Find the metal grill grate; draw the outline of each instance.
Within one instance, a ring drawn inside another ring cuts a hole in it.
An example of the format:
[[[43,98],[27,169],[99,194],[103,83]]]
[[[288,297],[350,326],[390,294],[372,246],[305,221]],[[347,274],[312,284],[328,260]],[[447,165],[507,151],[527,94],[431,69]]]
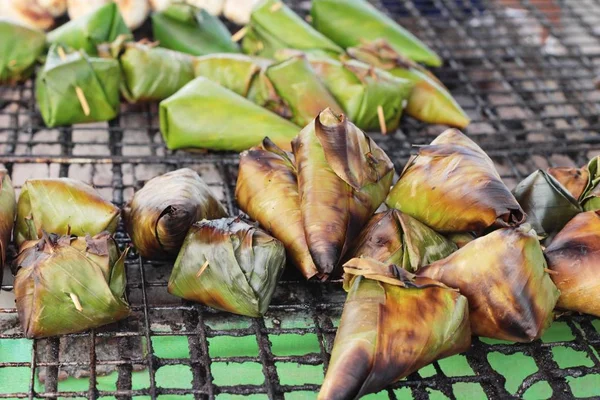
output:
[[[12,303],[0,307],[0,398],[86,398],[313,399],[321,383],[345,296],[338,282],[306,283],[291,270],[280,284],[267,315],[262,320],[237,317],[174,298],[165,291],[171,265],[144,260],[131,253],[127,263],[128,295],[133,311],[131,318],[91,332],[35,341],[23,339]],[[447,62],[435,72],[474,120],[467,131],[492,157],[509,187],[537,168],[581,165],[600,152],[600,92],[593,87],[600,63],[600,0],[406,0],[374,2],[431,45]],[[198,171],[233,214],[238,212],[232,198],[238,164],[236,154],[170,152],[164,147],[158,131],[157,105],[122,105],[120,117],[109,123],[46,130],[35,107],[33,82],[15,87],[0,87],[0,160],[8,169],[17,188],[29,177],[69,176],[93,183],[105,197],[122,206],[146,180],[160,173],[186,166]],[[524,345],[475,338],[470,352],[430,365],[372,398],[409,399],[477,398],[564,398],[600,396],[600,320],[585,316],[562,316],[540,341]],[[401,169],[411,151],[411,144],[427,143],[444,128],[424,125],[404,117],[401,130],[388,136],[373,135]],[[309,1],[292,3],[299,13],[306,13]],[[123,246],[129,241],[121,228],[117,236]],[[12,290],[10,277],[5,277],[4,290]]]

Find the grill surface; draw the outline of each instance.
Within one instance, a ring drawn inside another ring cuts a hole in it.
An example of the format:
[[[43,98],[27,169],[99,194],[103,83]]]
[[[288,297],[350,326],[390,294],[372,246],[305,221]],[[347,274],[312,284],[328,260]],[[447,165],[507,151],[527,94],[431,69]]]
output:
[[[291,270],[280,284],[267,315],[260,319],[236,317],[172,297],[165,291],[171,265],[144,260],[132,253],[127,261],[128,295],[133,311],[131,318],[95,331],[36,341],[23,338],[11,300],[0,303],[0,342],[0,398],[88,398],[306,399],[315,399],[327,362],[345,296],[339,283],[306,283]],[[475,0],[383,0],[375,3],[428,43],[445,59],[445,66],[435,71],[474,120],[466,132],[489,153],[510,188],[536,168],[583,165],[589,158],[600,153],[600,93],[593,87],[600,60],[600,0],[479,1]],[[158,131],[157,105],[123,105],[119,118],[107,123],[46,130],[36,109],[33,84],[31,80],[22,86],[0,87],[0,160],[8,169],[18,189],[27,178],[69,176],[93,183],[105,197],[122,206],[146,180],[160,173],[186,166],[198,171],[233,214],[238,213],[233,197],[237,168],[237,154],[170,152],[164,147]],[[566,398],[600,396],[600,321],[587,316],[561,316],[542,340],[526,345],[475,338],[470,352],[426,367],[373,398],[407,399],[480,398]],[[426,125],[405,117],[398,132],[386,136],[372,135],[401,168],[412,151],[411,144],[427,143],[444,128]],[[293,7],[304,15],[310,2],[294,2]],[[123,247],[129,241],[121,228],[117,237]],[[11,277],[7,276],[2,289],[12,290]]]

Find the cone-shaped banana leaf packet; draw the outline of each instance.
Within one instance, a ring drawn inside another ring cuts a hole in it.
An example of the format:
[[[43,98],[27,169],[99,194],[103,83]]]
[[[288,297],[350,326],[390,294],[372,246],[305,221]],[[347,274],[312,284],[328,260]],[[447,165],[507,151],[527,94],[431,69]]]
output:
[[[213,194],[208,186],[195,171],[188,168],[183,168],[156,177],[146,182],[143,188],[136,192],[131,200],[123,210],[123,214],[127,230],[135,247],[143,257],[151,259],[167,259],[176,257],[188,231],[192,224],[203,219],[216,219],[228,216],[226,210]]]
[[[343,115],[337,115],[327,108],[312,122],[303,129],[292,144],[297,170],[301,212],[307,243],[314,262],[321,275],[327,276],[334,271],[349,246],[388,194],[394,173],[393,164],[383,150]]]
[[[212,15],[205,10],[185,4],[172,4],[167,9],[152,14],[151,18],[154,39],[158,41],[161,47],[198,56],[215,53],[239,53],[239,47],[232,39],[227,27],[216,17]]]
[[[345,276],[344,286],[348,292],[340,323],[333,346],[331,358],[325,379],[318,396],[318,400],[357,399],[369,393],[374,393],[407,376],[433,361],[466,351],[470,347],[471,337],[467,299],[457,291],[431,279],[415,276],[396,265],[383,264],[369,258],[355,258],[344,264]]]
[[[414,118],[427,123],[436,124],[443,124],[459,128],[465,128],[470,122],[470,118],[453,97],[446,87],[429,71],[399,53],[383,38],[366,44],[362,44],[346,49],[351,57],[387,71],[394,76],[413,82],[413,88],[409,95],[406,107],[406,113]]]
[[[131,314],[125,296],[126,277],[124,265],[127,251],[120,253],[115,240],[106,232],[92,237],[88,236],[84,237],[49,235],[44,234],[42,240],[25,242],[22,247],[14,265],[17,270],[14,284],[17,310],[24,333],[29,338],[37,338],[79,332],[118,321]]]
[[[3,276],[3,271],[7,261],[6,254],[9,243],[10,243],[13,229],[16,212],[16,195],[9,175],[7,171],[3,169],[0,169],[0,283],[2,282]]]
[[[581,168],[559,167],[548,168],[546,172],[559,182],[572,196],[574,199],[579,200],[582,196],[588,184],[589,176],[589,172],[586,166]]]
[[[12,84],[27,79],[33,71],[36,61],[45,49],[45,33],[41,31],[27,27],[16,22],[0,17],[0,36],[2,39],[0,42],[0,84]]]
[[[551,175],[541,170],[537,170],[522,181],[514,188],[513,192],[517,200],[527,215],[527,220],[539,235],[546,237],[552,236],[561,230],[574,216],[583,211],[577,200]]]
[[[292,123],[206,78],[198,77],[186,85],[175,94],[161,102],[159,109],[161,132],[168,149],[195,148],[203,148],[215,150],[225,150],[242,151],[258,144],[268,135],[277,145],[285,149],[290,149],[290,140],[298,134],[300,128]]]
[[[386,201],[389,208],[395,208],[417,219],[437,231],[446,233],[459,232],[481,232],[490,227],[503,227],[517,225],[523,222],[525,218],[523,211],[512,194],[502,181],[492,161],[479,146],[466,136],[456,129],[447,129],[428,145],[420,147],[418,154],[410,158],[401,175],[399,180],[392,189]]]
[[[95,235],[105,231],[112,233],[116,230],[120,217],[119,209],[111,203],[103,199],[95,189],[83,182],[68,178],[50,178],[48,179],[31,179],[26,181],[22,187],[17,206],[17,216],[15,230],[15,242],[20,246],[24,241],[42,239],[42,233],[46,232],[61,235],[72,234],[78,236]]]
[[[587,168],[588,172],[588,183],[583,193],[580,198],[580,201],[585,211],[594,211],[600,209],[600,155],[592,159],[588,164]]]
[[[128,102],[133,103],[144,101],[160,101],[172,95],[195,77],[192,63],[193,57],[187,54],[157,47],[155,43],[143,42],[123,42],[121,38],[111,44],[99,46],[99,52],[102,57],[114,58],[119,61],[122,74],[121,93]]]
[[[175,263],[168,285],[168,293],[190,300],[196,301],[211,307],[237,314],[253,317],[260,317],[266,312],[277,284],[285,265],[285,250],[281,242],[256,227],[249,224],[239,217],[197,222],[191,227]]]
[[[568,310],[600,316],[600,211],[588,211],[577,215],[556,235],[544,252],[547,260],[549,269],[553,272],[550,276],[560,291],[557,307]]]
[[[553,320],[553,313],[559,294],[547,271],[547,265],[536,233],[527,223],[519,227],[500,229],[474,240],[444,259],[433,263],[418,271],[418,275],[434,279],[459,290],[469,301],[471,327],[473,334],[497,339],[521,342],[529,342],[540,337]]]
[[[49,127],[82,123],[106,121],[115,118],[118,113],[120,103],[119,90],[121,79],[119,64],[116,60],[91,57],[82,51],[67,53],[62,47],[54,45],[49,50],[46,62],[42,69],[38,72],[36,82],[36,99],[45,124]]]
[[[252,12],[249,24],[245,27],[246,31],[242,43],[242,48],[245,53],[253,55],[258,55],[269,58],[273,58],[278,50],[285,49],[293,49],[307,51],[315,51],[324,52],[331,55],[340,55],[344,50],[312,27],[280,0],[264,0],[256,5]]]
[[[419,268],[446,257],[457,250],[457,246],[446,238],[417,220],[397,210],[392,209],[374,215],[363,229],[360,235],[354,243],[348,257],[346,258],[368,257],[385,264],[395,264],[410,272],[416,272]]]
[[[96,10],[72,20],[48,33],[47,38],[47,42],[51,44],[56,44],[78,50],[83,50],[88,54],[93,55],[97,55],[97,46],[103,43],[112,42],[122,35],[132,36],[123,19],[116,3],[110,2]]]
[[[265,138],[261,146],[254,147],[240,154],[239,170],[235,193],[236,201],[240,208],[272,235],[283,243],[287,251],[287,259],[297,267],[307,280],[319,273],[312,259],[306,240],[300,206],[300,197],[298,191],[297,173],[292,154],[279,149],[270,139]],[[285,223],[281,223],[281,217],[285,215]]]
[[[364,0],[313,0],[311,9],[312,23],[315,28],[343,48],[353,47],[363,43],[368,43],[380,39],[386,39],[396,52],[403,54],[414,61],[437,67],[443,65],[440,57],[424,43],[389,17]]]

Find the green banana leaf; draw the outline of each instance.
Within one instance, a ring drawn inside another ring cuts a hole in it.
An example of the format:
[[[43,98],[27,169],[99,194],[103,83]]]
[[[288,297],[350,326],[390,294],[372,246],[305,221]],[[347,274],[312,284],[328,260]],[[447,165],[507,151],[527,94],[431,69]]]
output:
[[[258,55],[270,58],[274,57],[277,51],[283,49],[294,49],[306,51],[322,51],[332,55],[338,55],[343,53],[343,49],[317,31],[279,0],[262,0],[253,10],[242,43],[242,48],[245,53],[253,55]]]
[[[580,199],[580,201],[585,211],[594,211],[600,209],[600,156],[595,157],[589,162],[587,167],[588,171],[588,183]]]
[[[45,36],[44,32],[30,28],[10,20],[0,17],[0,59],[0,84],[10,84],[25,80],[30,76],[33,71],[36,61],[45,49]]]
[[[42,69],[38,72],[36,82],[36,99],[45,124],[49,127],[110,120],[116,117],[120,106],[119,89],[121,78],[119,64],[116,60],[91,57],[82,51],[66,54],[62,47],[53,44],[49,51],[46,62]]]
[[[151,17],[154,39],[158,41],[161,47],[197,56],[215,53],[234,53],[239,52],[239,47],[231,38],[231,34],[220,20],[206,11],[186,4],[173,4],[163,11],[153,13]]]
[[[414,61],[437,67],[442,65],[442,59],[418,38],[364,0],[313,0],[311,9],[312,23],[317,30],[344,48],[356,46],[362,43],[368,43],[378,39],[386,39],[396,51],[407,56]]]
[[[132,37],[130,30],[127,27],[120,13],[116,3],[111,2],[90,13],[70,21],[48,33],[46,41],[50,44],[58,44],[64,47],[69,47],[76,50],[83,50],[90,55],[97,55],[97,46],[103,43],[113,42],[119,35],[125,35]]]
[[[174,95],[162,101],[159,108],[160,122],[160,129],[168,149],[195,148],[241,151],[258,144],[268,135],[277,145],[287,150],[291,148],[290,142],[299,132],[298,126],[259,106],[229,90],[203,77],[198,77],[186,85]]]
[[[16,195],[9,175],[7,171],[3,169],[0,169],[0,283],[2,283],[4,266],[7,264],[7,250],[11,239],[16,212]]]
[[[18,314],[25,336],[31,338],[39,338],[83,331],[121,320],[131,313],[124,296],[126,283],[125,260],[127,251],[120,253],[116,242],[107,232],[92,237],[84,237],[44,235],[41,240],[25,243],[15,261],[16,273],[14,287]]]
[[[193,300],[218,309],[242,315],[257,317],[261,316],[266,312],[285,264],[285,249],[281,243],[261,230],[238,218],[199,221],[191,227],[175,263],[168,285],[169,293],[186,299]]]

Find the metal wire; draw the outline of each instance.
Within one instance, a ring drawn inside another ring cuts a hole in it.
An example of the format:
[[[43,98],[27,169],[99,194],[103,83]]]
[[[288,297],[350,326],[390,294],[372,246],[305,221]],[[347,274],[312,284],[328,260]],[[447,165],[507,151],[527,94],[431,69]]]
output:
[[[281,283],[265,318],[251,319],[246,327],[231,329],[215,328],[212,321],[241,319],[190,302],[181,302],[165,293],[170,265],[145,260],[132,253],[127,261],[127,293],[133,312],[127,320],[94,331],[34,341],[30,362],[0,362],[0,368],[30,367],[29,390],[17,393],[0,393],[0,398],[60,398],[114,396],[121,398],[175,394],[198,399],[214,399],[221,394],[263,394],[276,400],[296,391],[318,392],[319,386],[314,383],[295,385],[283,383],[276,364],[285,362],[326,367],[345,296],[338,282],[307,283],[291,270]],[[600,151],[600,93],[594,88],[600,62],[600,1],[514,0],[382,0],[373,2],[431,45],[445,59],[445,66],[434,70],[474,120],[467,131],[492,157],[505,181],[511,187],[533,170],[553,166],[580,166]],[[105,195],[121,206],[144,181],[160,173],[187,166],[199,171],[233,214],[237,213],[233,193],[237,171],[237,155],[229,153],[192,153],[166,151],[158,131],[157,104],[122,105],[120,116],[109,123],[46,130],[35,105],[33,80],[21,86],[0,88],[0,160],[9,171],[18,189],[27,177],[70,176],[91,182]],[[398,398],[398,388],[408,388],[414,399],[428,399],[433,388],[451,399],[457,398],[454,388],[457,383],[479,383],[489,399],[521,398],[528,388],[541,381],[549,382],[553,398],[572,398],[574,394],[567,378],[600,373],[600,336],[589,316],[562,316],[575,340],[526,344],[491,343],[476,339],[466,355],[473,376],[451,376],[436,362],[433,376],[414,374],[386,391],[390,399]],[[444,128],[428,126],[406,117],[397,133],[373,136],[401,168],[413,149],[410,145],[427,143]],[[506,389],[506,379],[491,366],[488,356],[495,351],[507,355],[522,353],[534,359],[538,371],[526,378],[514,392]],[[210,369],[214,364],[224,362],[253,362],[261,365],[264,383],[227,386],[217,385]],[[210,357],[209,339],[226,336],[255,336],[259,351],[256,356]],[[300,356],[274,355],[271,338],[283,334],[317,335],[320,351]],[[152,339],[166,335],[188,338],[190,358],[165,359],[156,355]],[[188,365],[193,373],[190,389],[160,387],[156,370],[167,365]],[[89,389],[70,393],[59,390],[62,369],[79,368],[89,372]],[[591,365],[560,368],[551,353],[559,345],[583,352],[591,361]],[[98,390],[97,377],[113,367],[118,373],[116,391]],[[132,372],[146,368],[149,372],[148,388],[132,389]],[[290,327],[281,324],[282,316],[306,316],[305,327]],[[3,340],[22,338],[22,332],[17,328],[0,331],[0,347]],[[85,343],[88,353],[68,358],[70,344]],[[0,308],[0,318],[16,318],[15,308]],[[309,2],[289,2],[299,12],[305,15]],[[110,357],[97,350],[108,343],[115,351]],[[121,228],[116,237],[123,247],[129,242]],[[42,372],[44,379],[42,390],[36,389],[35,378]],[[160,324],[169,324],[170,330],[160,330]],[[11,291],[11,284],[1,287]]]

